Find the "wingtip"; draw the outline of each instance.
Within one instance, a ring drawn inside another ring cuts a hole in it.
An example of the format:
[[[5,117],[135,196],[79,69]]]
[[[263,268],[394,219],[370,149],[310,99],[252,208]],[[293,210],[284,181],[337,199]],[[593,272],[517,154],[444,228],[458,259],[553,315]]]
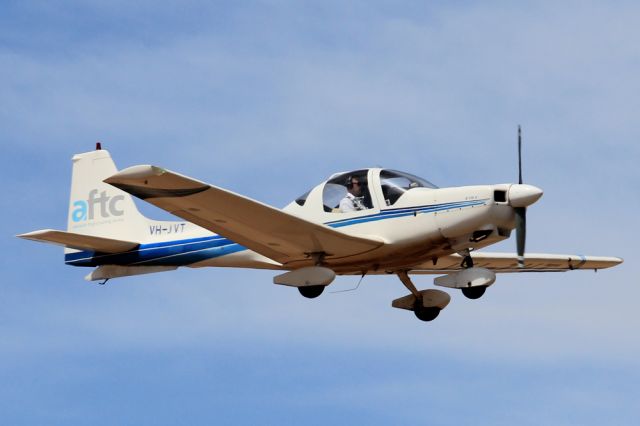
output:
[[[604,257],[600,259],[610,265],[606,267],[611,267],[619,265],[623,263],[624,261],[622,258],[618,257]]]
[[[53,229],[44,229],[40,230],[37,230],[15,235],[15,237],[23,239],[33,239],[33,238],[49,232],[54,231]]]
[[[166,172],[165,170],[159,167],[151,165],[137,165],[121,170],[115,174],[105,179],[104,182],[110,184],[127,181],[143,179],[155,176],[159,176]]]

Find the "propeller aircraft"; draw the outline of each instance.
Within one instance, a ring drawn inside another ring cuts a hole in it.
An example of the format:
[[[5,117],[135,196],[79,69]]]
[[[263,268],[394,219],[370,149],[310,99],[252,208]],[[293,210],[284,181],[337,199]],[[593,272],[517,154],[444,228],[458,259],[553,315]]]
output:
[[[418,320],[434,320],[450,301],[449,293],[435,289],[418,290],[409,276],[416,274],[439,275],[433,280],[436,286],[459,290],[469,299],[479,299],[496,280],[496,274],[520,272],[560,272],[580,269],[599,270],[623,263],[621,258],[557,254],[525,254],[526,210],[543,195],[543,190],[522,182],[521,141],[519,133],[519,183],[439,188],[426,180],[408,173],[382,168],[366,168],[335,174],[292,202],[282,210],[213,185],[156,166],[140,165],[118,171],[109,153],[98,144],[95,151],[74,155],[67,231],[48,229],[17,235],[21,238],[65,246],[65,264],[94,268],[85,278],[90,281],[106,281],[113,278],[173,270],[179,267],[228,267],[265,269],[279,271],[272,281],[276,284],[294,287],[306,298],[319,297],[338,275],[395,274],[410,293],[393,301],[392,307],[413,311]],[[181,221],[156,221],[145,217],[136,209],[132,195],[176,215]],[[508,238],[515,228],[517,253],[491,253],[478,250]]]

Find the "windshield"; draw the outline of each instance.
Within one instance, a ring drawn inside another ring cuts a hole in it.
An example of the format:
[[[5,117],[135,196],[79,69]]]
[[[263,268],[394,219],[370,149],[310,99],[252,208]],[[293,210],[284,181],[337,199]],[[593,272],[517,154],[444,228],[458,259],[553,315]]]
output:
[[[389,206],[395,204],[398,199],[406,192],[415,188],[424,188],[435,189],[438,187],[424,179],[411,174],[392,170],[382,170],[380,176],[381,186],[386,205]]]

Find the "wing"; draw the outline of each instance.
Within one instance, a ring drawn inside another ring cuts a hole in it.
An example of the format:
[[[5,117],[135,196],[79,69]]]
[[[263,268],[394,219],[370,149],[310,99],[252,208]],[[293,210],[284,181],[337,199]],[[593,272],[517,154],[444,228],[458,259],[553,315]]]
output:
[[[513,253],[495,253],[473,252],[472,256],[475,266],[487,268],[497,273],[518,272],[564,272],[569,270],[584,269],[592,270],[603,269],[615,266],[623,262],[622,258],[556,254],[525,254],[525,268],[517,268],[517,255]],[[409,272],[413,274],[439,274],[453,272],[461,269],[462,256],[457,255],[449,255],[438,259],[436,265],[431,262],[424,263],[415,267]]]
[[[232,192],[158,167],[145,165],[126,168],[104,181],[175,215],[228,238],[246,247],[283,264],[308,257],[309,253],[326,253],[326,257],[340,258],[359,254],[379,248],[384,242],[366,238],[351,236],[323,225],[308,221],[257,201]]]
[[[106,253],[118,253],[134,249],[138,247],[139,243],[133,242],[73,233],[70,232],[46,229],[18,235],[20,238],[59,245],[69,248],[83,250],[88,250]]]

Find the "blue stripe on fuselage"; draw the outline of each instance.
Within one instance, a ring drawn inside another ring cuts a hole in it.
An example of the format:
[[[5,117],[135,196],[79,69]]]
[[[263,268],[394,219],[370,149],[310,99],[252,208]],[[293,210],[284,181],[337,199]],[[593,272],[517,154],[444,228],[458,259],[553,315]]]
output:
[[[420,213],[428,213],[440,211],[486,204],[487,199],[476,200],[447,203],[431,205],[426,205],[408,208],[388,209],[382,210],[378,213],[370,215],[347,219],[345,219],[324,223],[327,225],[336,228],[362,223],[400,217],[408,216]]]
[[[86,251],[65,254],[65,263],[77,266],[95,266],[103,264],[136,265],[186,265],[199,261],[217,257],[246,249],[244,247],[224,237],[218,236],[207,237],[147,244],[141,244],[137,249],[126,252],[113,254]]]
[[[94,266],[111,264],[136,266],[137,265],[161,265],[182,266],[209,259],[245,250],[245,247],[222,236],[212,236],[181,240],[145,244],[141,244],[137,249],[126,252],[113,254],[84,251],[65,254],[65,263],[76,266]],[[402,217],[418,214],[482,205],[486,204],[487,199],[418,206],[409,208],[386,209],[374,214],[328,222],[324,225],[336,228],[369,222]]]

